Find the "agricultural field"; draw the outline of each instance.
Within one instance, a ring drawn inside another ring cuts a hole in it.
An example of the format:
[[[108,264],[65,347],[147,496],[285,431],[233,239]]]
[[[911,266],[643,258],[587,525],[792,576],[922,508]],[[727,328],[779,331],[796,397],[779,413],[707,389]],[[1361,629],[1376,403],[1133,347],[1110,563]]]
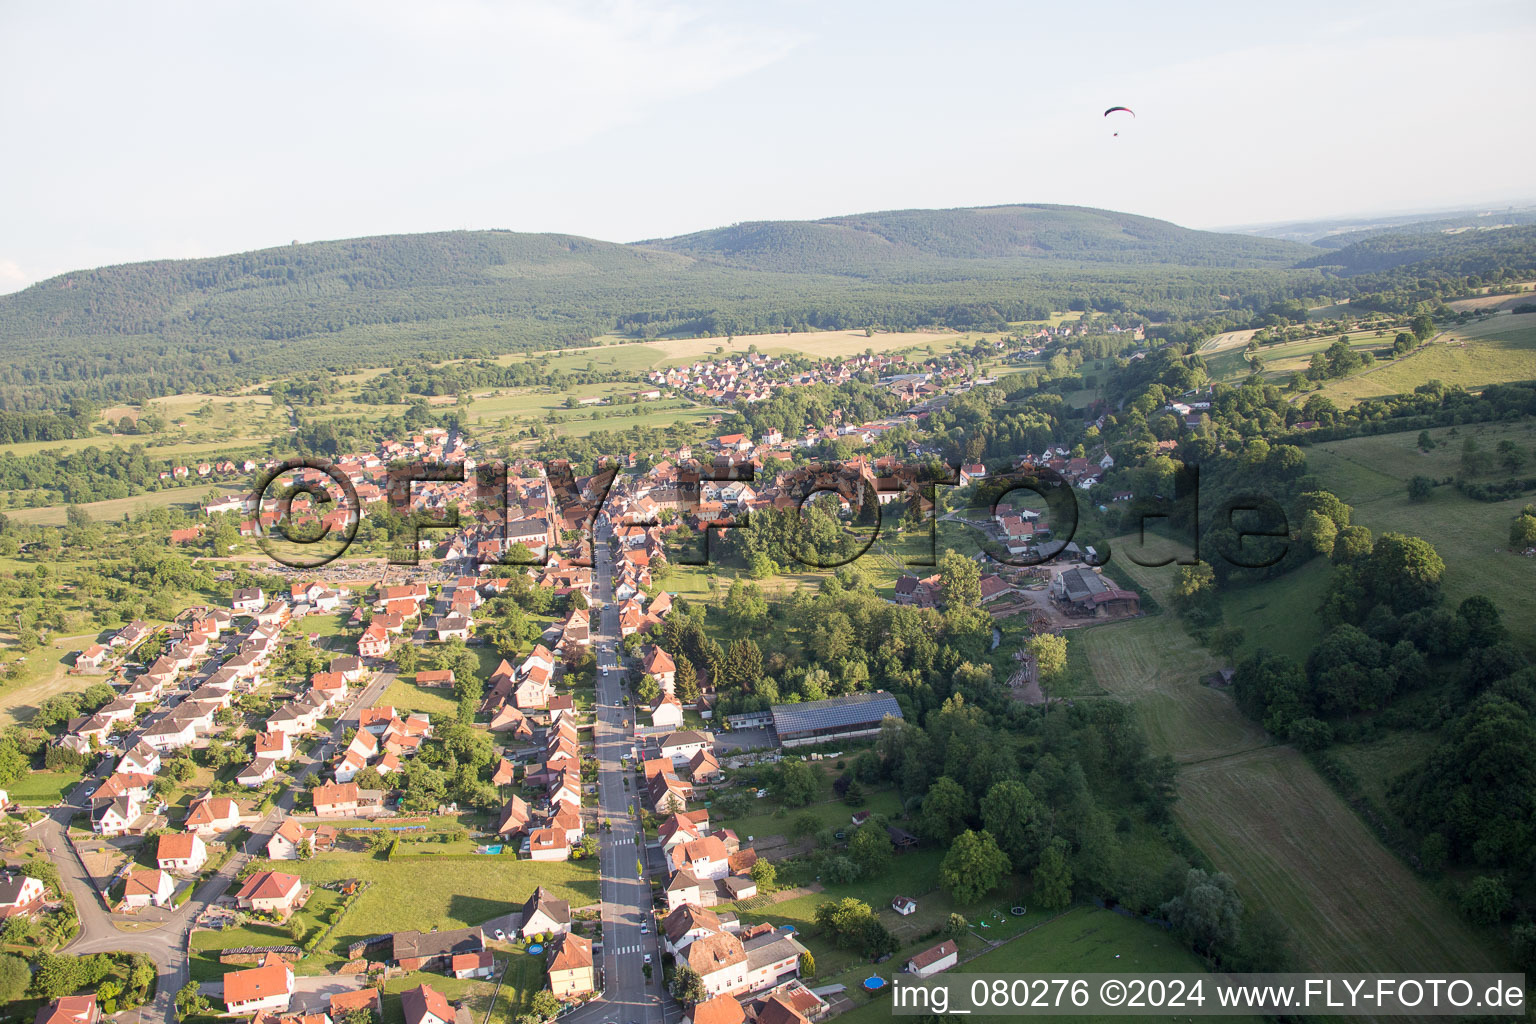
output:
[[[286,429],[289,421],[285,411],[273,405],[270,396],[261,394],[217,395],[190,393],[152,399],[140,406],[113,406],[99,412],[96,429],[103,431],[84,438],[0,445],[0,451],[20,456],[59,449],[71,452],[93,446],[99,448],[144,446],[149,454],[166,459],[231,453],[242,444],[253,447],[264,443],[269,437]],[[124,417],[137,424],[141,417],[152,414],[162,419],[165,427],[156,433],[120,434],[114,433]]]
[[[1084,631],[1072,638],[1083,644],[1102,688],[1137,705],[1154,752],[1171,754],[1182,766],[1176,815],[1184,829],[1219,869],[1232,873],[1245,897],[1282,914],[1296,931],[1304,963],[1339,970],[1400,970],[1492,967],[1503,957],[1464,924],[1454,909],[1390,853],[1293,748],[1277,745],[1240,713],[1230,696],[1199,682],[1219,664],[1170,619],[1152,617]],[[1118,567],[1159,597],[1172,582],[1173,568],[1147,569],[1125,562]]]
[[[200,515],[199,509],[210,489],[222,496],[242,492],[240,488],[227,483],[202,486],[174,487],[124,498],[84,503],[80,506],[93,521],[100,522],[119,519],[126,515],[131,515],[142,509],[177,508],[194,515]],[[66,523],[67,505],[51,505],[5,511],[7,516],[18,521],[38,525],[61,526]]]
[[[1364,400],[1408,393],[1431,379],[1472,391],[1494,384],[1536,380],[1536,317],[1502,315],[1446,332],[1401,358],[1378,363],[1369,370],[1325,384],[1320,393],[1343,408]]]
[[[1426,454],[1417,448],[1417,432],[1387,434],[1324,443],[1307,449],[1309,467],[1323,485],[1355,508],[1353,521],[1369,527],[1375,535],[1395,531],[1420,536],[1432,542],[1446,564],[1442,586],[1451,604],[1481,592],[1498,602],[1505,622],[1515,639],[1532,649],[1536,642],[1536,591],[1531,586],[1533,562],[1507,549],[1509,526],[1518,511],[1536,497],[1528,495],[1499,502],[1476,502],[1448,486],[1437,486],[1425,503],[1409,502],[1405,483],[1417,474],[1440,480],[1456,474],[1463,444],[1470,436],[1484,449],[1491,452],[1500,440],[1510,439],[1527,455],[1527,465],[1536,465],[1536,422],[1485,424],[1430,429],[1429,434],[1438,446]]]
[[[1092,907],[1079,907],[1044,921],[1031,915],[1034,924],[1022,934],[979,954],[963,948],[961,970],[968,974],[1116,972],[1145,974],[1158,973],[1199,973],[1206,970],[1205,964],[1164,930],[1150,923]],[[892,1019],[887,997],[881,997],[837,1018],[850,1024],[874,1024]],[[1071,1020],[1108,1024],[1125,1018],[1080,1016]],[[1261,1018],[1224,1017],[1228,1020],[1255,1022]],[[989,1020],[994,1018],[977,1015],[972,1019]]]

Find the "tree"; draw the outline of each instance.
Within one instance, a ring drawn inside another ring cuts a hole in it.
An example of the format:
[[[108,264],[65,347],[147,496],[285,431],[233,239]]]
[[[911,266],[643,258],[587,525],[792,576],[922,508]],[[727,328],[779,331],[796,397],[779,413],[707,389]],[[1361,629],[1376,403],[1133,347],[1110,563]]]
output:
[[[964,789],[956,782],[947,776],[940,776],[930,787],[922,802],[922,815],[921,830],[931,838],[941,843],[947,843],[966,828],[966,821],[970,811],[969,799]]]
[[[756,642],[748,638],[740,638],[730,642],[727,652],[723,673],[727,684],[737,689],[749,691],[753,689],[764,673],[764,662],[761,650]]]
[[[1209,955],[1221,948],[1230,948],[1238,939],[1243,912],[1243,903],[1231,878],[1224,873],[1208,874],[1203,869],[1192,868],[1186,874],[1183,892],[1162,905],[1161,912],[1197,951]]]
[[[944,603],[947,608],[979,608],[981,603],[980,578],[979,566],[974,560],[952,550],[947,550],[940,559],[938,566]]]
[[[816,965],[814,957],[809,950],[801,952],[799,959],[799,972],[802,978],[814,978],[816,973]]]
[[[1415,338],[1421,343],[1425,340],[1434,332],[1434,324],[1432,318],[1426,314],[1420,314],[1411,320],[1410,329]]]
[[[679,1002],[689,1005],[695,1005],[709,998],[702,977],[688,965],[680,963],[676,966],[671,987],[671,993]]]
[[[1032,884],[1035,901],[1049,910],[1062,909],[1071,904],[1073,879],[1068,857],[1068,846],[1064,839],[1056,838],[1044,849],[1033,873]]]
[[[1177,572],[1173,596],[1180,605],[1187,608],[1195,606],[1214,589],[1216,581],[1214,571],[1210,565],[1202,561],[1192,566],[1181,566]]]
[[[760,893],[768,893],[773,891],[776,885],[777,873],[776,868],[773,863],[764,858],[759,858],[754,863],[751,869],[750,874]]]
[[[822,775],[808,762],[796,760],[782,761],[769,782],[769,788],[784,806],[800,807],[810,804],[821,791]]]
[[[947,918],[942,933],[946,938],[957,939],[969,929],[969,924],[966,918],[959,913],[951,912]]]
[[[731,584],[725,604],[726,613],[739,624],[749,626],[759,624],[768,618],[768,606],[760,587],[753,583],[738,579]]]
[[[1417,442],[1417,446],[1421,451],[1428,452],[1435,448],[1436,444],[1427,430],[1419,432]],[[1400,340],[1406,335],[1399,335]]]
[[[983,826],[992,834],[1015,868],[1022,870],[1034,864],[1045,841],[1049,836],[1049,824],[1045,810],[1025,783],[1016,779],[1006,779],[993,785],[981,801],[980,812]]]
[[[1426,502],[1433,495],[1434,482],[1431,478],[1421,475],[1415,475],[1408,482],[1406,486],[1409,500],[1418,503]]]
[[[849,841],[848,856],[859,864],[865,877],[877,876],[888,868],[894,855],[894,848],[884,826],[871,820],[856,830]]]
[[[0,1004],[12,1003],[22,998],[31,981],[31,972],[26,960],[18,956],[0,953]]]
[[[1513,440],[1507,438],[1499,441],[1495,449],[1500,465],[1512,475],[1519,471],[1524,465],[1525,457]]]
[[[176,1014],[179,1021],[184,1021],[191,1017],[203,1015],[208,1012],[210,1005],[208,998],[198,993],[199,984],[195,981],[190,981],[176,994],[175,1003]]]
[[[1513,898],[1507,885],[1499,878],[1487,875],[1480,875],[1473,879],[1461,893],[1459,904],[1464,915],[1476,924],[1495,925],[1511,909]]]
[[[1367,582],[1377,602],[1388,604],[1398,614],[1429,606],[1438,597],[1440,581],[1446,566],[1431,544],[1423,539],[1396,533],[1386,533],[1376,540],[1366,567]]]
[[[1334,544],[1331,560],[1336,564],[1343,564],[1357,561],[1369,555],[1373,546],[1373,538],[1369,528],[1359,525],[1351,525],[1339,531]]]
[[[816,907],[815,923],[826,934],[830,936],[839,948],[862,948],[866,954],[873,956],[895,949],[895,941],[867,903],[852,897],[846,897],[839,900],[824,902]]]
[[[1510,534],[1510,547],[1518,550],[1522,550],[1536,545],[1536,515],[1532,515],[1528,511],[1524,511],[1517,515],[1511,525]]]
[[[289,923],[288,932],[290,937],[294,943],[301,943],[308,933],[309,929],[307,924],[302,917],[296,915],[291,918]]]
[[[1035,657],[1041,680],[1051,680],[1058,676],[1065,670],[1067,662],[1067,640],[1065,636],[1048,633],[1041,633],[1030,636],[1024,643],[1025,650]]]
[[[940,866],[940,883],[956,902],[963,904],[973,903],[998,886],[1011,869],[1009,858],[999,847],[990,832],[966,830],[956,837]]]
[[[1333,520],[1315,511],[1310,511],[1305,514],[1299,534],[1299,539],[1304,546],[1315,554],[1327,557],[1332,554],[1338,533],[1338,529]]]
[[[536,1015],[541,1020],[552,1020],[560,1012],[561,1004],[557,997],[548,989],[541,989],[536,991],[530,1001],[530,1012]]]
[[[398,645],[392,653],[399,671],[402,675],[412,675],[418,670],[420,659],[420,649],[412,643],[408,641]]]

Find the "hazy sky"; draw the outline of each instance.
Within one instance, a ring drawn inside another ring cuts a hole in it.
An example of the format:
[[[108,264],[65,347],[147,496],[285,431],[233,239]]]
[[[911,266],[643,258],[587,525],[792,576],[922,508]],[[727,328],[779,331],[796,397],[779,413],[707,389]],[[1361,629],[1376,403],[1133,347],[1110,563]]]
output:
[[[0,292],[76,267],[155,258],[207,255],[318,239],[456,228],[556,230],[623,242],[763,218],[811,218],[878,209],[1053,202],[1127,210],[1198,227],[1535,199],[1536,144],[1523,119],[1536,95],[1536,5],[1527,0],[1292,4],[986,3],[671,0],[482,2],[471,0],[132,3],[0,0]],[[1100,114],[1114,103],[1134,107],[1138,119],[1115,139]]]

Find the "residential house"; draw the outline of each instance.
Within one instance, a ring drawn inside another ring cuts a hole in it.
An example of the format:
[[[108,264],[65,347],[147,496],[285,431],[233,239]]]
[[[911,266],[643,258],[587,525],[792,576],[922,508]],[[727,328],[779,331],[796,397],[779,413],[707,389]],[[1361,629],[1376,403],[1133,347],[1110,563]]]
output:
[[[0,921],[18,916],[29,916],[42,908],[45,898],[46,888],[43,880],[17,873],[7,873],[0,876]]]
[[[415,988],[402,992],[400,997],[405,1024],[454,1024],[456,1015],[455,1010],[444,995],[427,985],[423,984]]]
[[[595,991],[595,978],[592,943],[584,937],[571,933],[559,935],[550,945],[547,971],[551,991],[558,998],[564,1000],[579,998]]]
[[[722,993],[695,1005],[691,1011],[685,1012],[685,1020],[690,1024],[745,1024],[746,1018],[742,1005],[736,998],[728,994]]]
[[[200,871],[207,860],[207,848],[202,838],[195,833],[185,832],[161,835],[158,841],[156,854],[158,867],[163,871],[171,871],[191,874]]]
[[[675,690],[676,668],[674,660],[662,649],[653,645],[649,647],[642,660],[643,672],[652,676],[663,691],[670,694]]]
[[[536,828],[529,833],[529,859],[536,861],[564,861],[569,859],[571,854],[570,844],[564,831],[556,828]]]
[[[312,791],[315,814],[321,817],[346,817],[356,813],[359,806],[359,789],[355,783],[325,783]]]
[[[239,824],[241,815],[238,807],[233,800],[221,797],[213,797],[209,793],[193,802],[185,823],[185,828],[201,836],[207,836],[227,832]]]
[[[223,978],[223,999],[229,1014],[247,1015],[266,1010],[287,1010],[294,991],[294,975],[290,965],[269,952],[259,967],[227,972]]]
[[[925,978],[956,966],[958,962],[958,948],[954,940],[947,940],[937,945],[912,956],[907,962],[906,971],[918,978]]]
[[[34,1019],[34,1024],[98,1024],[101,1018],[96,995],[92,994],[64,996],[46,1003],[39,1008]]]
[[[450,961],[450,970],[454,977],[459,979],[474,978],[487,978],[493,976],[495,971],[494,956],[491,950],[482,949],[478,951],[455,954]]]
[[[147,906],[167,906],[174,895],[175,883],[171,875],[162,870],[131,871],[125,881],[122,905],[131,909],[141,909]]]
[[[479,927],[428,932],[412,931],[397,932],[391,937],[391,959],[405,972],[434,968],[451,968],[453,957],[467,953],[477,953],[484,948],[484,935]]]
[[[671,693],[663,692],[650,707],[651,724],[653,728],[675,730],[681,728],[684,718],[683,707],[680,701]]]
[[[570,902],[553,898],[542,886],[536,888],[529,900],[523,906],[522,936],[526,938],[538,934],[567,934],[571,928]]]
[[[258,872],[249,879],[237,895],[236,902],[241,908],[275,914],[285,918],[298,906],[303,890],[302,880],[296,876],[280,872],[267,870]]]

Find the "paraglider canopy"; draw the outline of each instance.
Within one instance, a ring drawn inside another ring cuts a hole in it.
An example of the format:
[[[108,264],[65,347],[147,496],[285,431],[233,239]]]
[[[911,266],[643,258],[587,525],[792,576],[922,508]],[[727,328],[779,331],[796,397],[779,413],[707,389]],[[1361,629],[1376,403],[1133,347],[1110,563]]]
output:
[[[1118,112],[1122,112],[1129,115],[1134,119],[1136,115],[1130,108],[1123,106],[1113,106],[1105,110],[1103,117],[1107,117]],[[1118,137],[1118,131],[1113,133],[1114,137]]]

